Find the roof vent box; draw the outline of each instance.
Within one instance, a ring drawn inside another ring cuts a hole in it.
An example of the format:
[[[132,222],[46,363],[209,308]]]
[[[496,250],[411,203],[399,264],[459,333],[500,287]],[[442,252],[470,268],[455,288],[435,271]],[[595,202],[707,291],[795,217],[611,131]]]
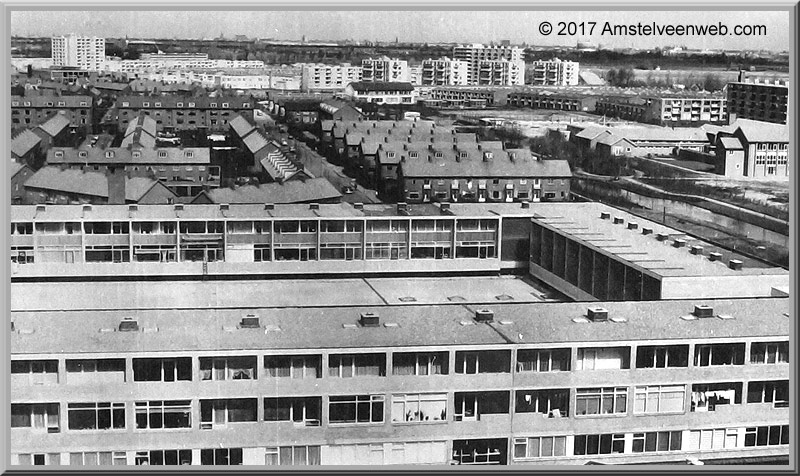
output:
[[[255,315],[249,315],[242,317],[239,327],[245,329],[249,329],[260,328],[260,318]]]
[[[380,319],[378,314],[370,312],[364,312],[366,313],[361,313],[359,322],[362,327],[380,327]]]
[[[710,252],[709,255],[708,259],[711,261],[721,261],[722,259],[722,253],[716,252]]]
[[[475,321],[480,322],[492,322],[494,318],[494,312],[490,310],[486,309],[480,309],[475,312]]]
[[[659,241],[666,241],[669,237],[669,235],[664,233],[659,233],[656,235],[656,239]]]
[[[681,248],[686,246],[686,240],[682,239],[676,239],[675,241],[674,239],[673,246],[676,248]]]
[[[729,268],[733,270],[741,270],[743,266],[743,262],[740,260],[735,259],[731,259],[729,262]]]
[[[613,223],[616,224],[620,224],[624,223],[624,218],[620,217],[614,217],[613,219]]]
[[[703,247],[698,245],[693,245],[695,246],[690,247],[690,253],[694,255],[702,255],[703,251]]]
[[[606,212],[601,212],[600,217],[602,219],[609,219],[610,217],[610,213]]]
[[[696,317],[701,318],[708,318],[713,317],[713,307],[706,305],[695,305],[693,313]]]
[[[124,317],[120,323],[118,329],[121,332],[138,332],[139,328],[138,321],[130,317]]]
[[[631,230],[635,230],[638,229],[638,223],[634,222],[630,222],[627,224],[627,228]]]
[[[605,308],[594,306],[596,307],[589,307],[587,311],[587,316],[590,321],[595,322],[603,322],[608,320],[608,312]]]
[[[643,227],[642,230],[642,234],[645,235],[649,235],[653,233],[653,229],[648,227]]]

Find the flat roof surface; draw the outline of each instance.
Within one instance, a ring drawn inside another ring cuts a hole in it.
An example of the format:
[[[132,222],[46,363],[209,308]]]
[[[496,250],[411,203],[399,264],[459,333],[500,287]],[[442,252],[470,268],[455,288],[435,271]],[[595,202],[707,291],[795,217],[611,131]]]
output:
[[[16,330],[11,339],[11,354],[84,353],[115,352],[129,354],[167,351],[261,351],[265,349],[314,349],[329,348],[361,350],[371,348],[406,346],[476,346],[483,345],[596,343],[601,346],[624,341],[689,339],[703,341],[718,338],[789,338],[789,298],[761,298],[732,300],[695,300],[603,303],[610,317],[624,322],[575,322],[587,314],[587,303],[548,303],[445,306],[367,306],[337,308],[215,309],[123,311],[19,312],[11,314]],[[692,312],[696,303],[712,306],[715,317],[691,320],[681,318]],[[380,316],[380,326],[365,328],[357,325],[362,312],[374,312]],[[123,317],[133,317],[139,322],[140,331],[120,332],[116,330]],[[239,329],[238,324],[245,315],[258,315],[261,327],[256,329]],[[494,312],[493,323],[474,323],[475,311],[485,307]]]
[[[770,275],[789,274],[782,268],[745,267],[737,271],[727,267],[732,254],[724,250],[722,261],[709,261],[708,252],[719,248],[711,244],[692,237],[682,232],[599,203],[582,203],[580,209],[569,203],[548,203],[546,207],[533,208],[535,221],[569,236],[573,240],[649,271],[658,276],[669,277],[705,276],[709,277],[765,274]],[[696,255],[689,253],[692,246],[703,246],[703,253]],[[672,245],[679,239],[685,241],[684,246],[679,248]],[[658,234],[668,234],[668,239],[659,242],[657,238]],[[645,227],[652,229],[652,234],[644,235],[641,230]],[[608,212],[611,216],[607,219],[600,219],[601,212]],[[628,223],[637,223],[637,229],[628,229]],[[614,224],[614,218],[623,218],[623,223]]]
[[[538,302],[544,290],[534,287],[529,281],[516,277],[438,277],[436,278],[300,279],[221,281],[172,281],[15,283],[11,285],[10,306],[13,311],[39,311],[129,309],[202,309],[363,306],[478,303],[483,302]]]

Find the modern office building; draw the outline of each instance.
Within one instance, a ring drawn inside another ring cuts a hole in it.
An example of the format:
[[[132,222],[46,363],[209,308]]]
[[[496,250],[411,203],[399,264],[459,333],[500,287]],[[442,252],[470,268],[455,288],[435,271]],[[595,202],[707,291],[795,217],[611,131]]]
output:
[[[538,86],[577,86],[579,83],[579,63],[572,61],[566,61],[556,58],[552,60],[538,60],[531,63],[530,70],[531,76],[527,84]]]
[[[387,82],[391,83],[408,82],[411,80],[409,72],[408,63],[406,60],[394,59],[384,56],[379,58],[370,58],[362,60],[361,68],[362,72],[360,81],[367,82]]]
[[[468,85],[523,85],[525,73],[524,52],[523,48],[506,44],[498,45],[469,44],[456,46],[453,51],[453,59],[467,61],[469,65],[467,80]],[[502,80],[508,81],[503,84]]]
[[[664,226],[634,216],[603,204],[589,203],[520,203],[337,204],[91,205],[11,205],[11,281],[65,279],[146,279],[158,276],[205,278],[240,276],[305,276],[436,274],[477,274],[516,270],[525,272],[573,298],[590,300],[723,298],[771,296],[772,289],[789,286],[789,272],[733,253]]]
[[[104,69],[105,55],[105,38],[82,36],[71,34],[66,36],[52,37],[51,42],[53,66],[68,66],[77,67],[89,71],[100,71]]]
[[[587,303],[398,305],[284,308],[14,311],[11,315],[11,465],[30,465],[436,465],[639,464],[731,461],[767,462],[788,460],[790,446],[789,381],[789,298]]]
[[[741,73],[738,81],[727,84],[727,98],[730,122],[734,123],[738,119],[748,119],[783,124],[787,124],[789,116],[788,112],[789,80],[761,80],[757,78],[747,78],[745,73]]]

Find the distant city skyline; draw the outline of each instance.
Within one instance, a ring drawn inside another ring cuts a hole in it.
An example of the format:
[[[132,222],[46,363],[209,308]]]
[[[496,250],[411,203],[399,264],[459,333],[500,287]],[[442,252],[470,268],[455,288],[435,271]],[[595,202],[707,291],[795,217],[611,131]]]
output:
[[[244,35],[250,38],[272,38],[277,40],[298,41],[305,37],[307,41],[385,41],[447,43],[487,43],[508,40],[515,44],[525,43],[536,46],[574,45],[579,41],[588,41],[609,48],[650,48],[680,45],[698,49],[788,50],[791,40],[789,15],[786,11],[742,12],[711,11],[705,12],[674,12],[620,11],[606,12],[504,11],[332,11],[189,11],[181,12],[159,11],[11,11],[11,35],[46,36],[74,33],[90,36],[144,38],[216,38],[222,34],[227,38]],[[648,24],[669,25],[715,25],[720,23],[731,28],[735,25],[766,25],[766,36],[613,36],[600,33],[606,21],[614,25]],[[588,34],[589,24],[584,25],[584,34],[558,36],[558,22],[596,22],[593,34]],[[539,32],[539,26],[545,20],[553,25],[552,34],[545,36]]]

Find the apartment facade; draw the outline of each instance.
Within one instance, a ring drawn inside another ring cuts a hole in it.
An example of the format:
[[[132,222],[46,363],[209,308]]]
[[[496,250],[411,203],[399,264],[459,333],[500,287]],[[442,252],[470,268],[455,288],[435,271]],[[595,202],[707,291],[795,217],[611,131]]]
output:
[[[690,127],[706,124],[728,124],[728,101],[721,93],[675,94],[667,93],[654,95],[620,96],[606,96],[599,98],[596,103],[596,113],[627,120],[677,127],[683,126]]]
[[[348,84],[343,93],[345,97],[355,102],[367,102],[377,104],[401,104],[412,105],[416,103],[419,96],[416,90],[412,84],[408,82],[366,82],[362,81]]]
[[[379,58],[370,58],[362,60],[361,68],[362,72],[360,81],[367,82],[388,82],[392,83],[401,82],[410,82],[410,77],[408,63],[406,60],[394,59],[384,56]]]
[[[305,91],[318,90],[343,90],[350,82],[357,82],[362,80],[362,67],[348,64],[335,65],[319,64],[305,64],[302,66],[301,81],[301,90]]]
[[[789,455],[789,299],[757,299],[608,303],[589,307],[584,303],[495,304],[487,308],[412,305],[373,307],[26,312],[11,312],[11,465],[402,465],[523,465],[668,463],[725,458],[783,460]]]
[[[577,86],[579,82],[579,62],[565,61],[556,58],[552,60],[541,60],[533,61],[530,68],[531,76],[528,83],[533,85],[542,86]]]
[[[780,124],[787,124],[788,118],[789,80],[760,81],[758,78],[752,79],[743,78],[741,74],[739,81],[728,83],[727,88],[727,99],[731,124],[737,119],[746,119],[762,121]]]
[[[442,86],[467,85],[469,65],[467,61],[452,59],[445,57],[437,59],[427,59],[422,62],[419,84],[425,86]]]
[[[495,78],[495,71],[499,80],[504,78],[515,82],[508,82],[501,85],[523,85],[525,72],[524,49],[519,47],[504,44],[500,45],[469,44],[454,47],[453,54],[454,59],[467,61],[469,65],[467,80],[468,85],[497,84],[482,82]],[[496,66],[494,62],[500,62]],[[510,62],[510,65],[503,63]]]
[[[13,128],[31,128],[45,123],[56,114],[64,114],[69,120],[69,127],[75,129],[82,129],[90,133],[93,122],[93,98],[89,96],[79,96],[40,95],[36,96],[11,96],[11,122]]]
[[[574,111],[593,112],[596,108],[597,99],[595,96],[571,91],[561,91],[556,89],[554,90],[535,90],[513,91],[509,92],[507,98],[507,104],[511,106],[538,109]]]
[[[91,37],[72,34],[66,36],[52,37],[51,42],[53,66],[71,66],[80,68],[89,71],[100,71],[104,69],[105,57],[105,38],[99,37]]]
[[[116,124],[120,131],[125,131],[129,123],[141,114],[148,115],[155,120],[159,131],[187,130],[204,128],[213,131],[227,131],[230,127],[229,121],[238,114],[252,121],[256,102],[252,97],[239,96],[205,97],[149,96],[122,96],[117,99],[114,105],[104,117],[104,123]]]

